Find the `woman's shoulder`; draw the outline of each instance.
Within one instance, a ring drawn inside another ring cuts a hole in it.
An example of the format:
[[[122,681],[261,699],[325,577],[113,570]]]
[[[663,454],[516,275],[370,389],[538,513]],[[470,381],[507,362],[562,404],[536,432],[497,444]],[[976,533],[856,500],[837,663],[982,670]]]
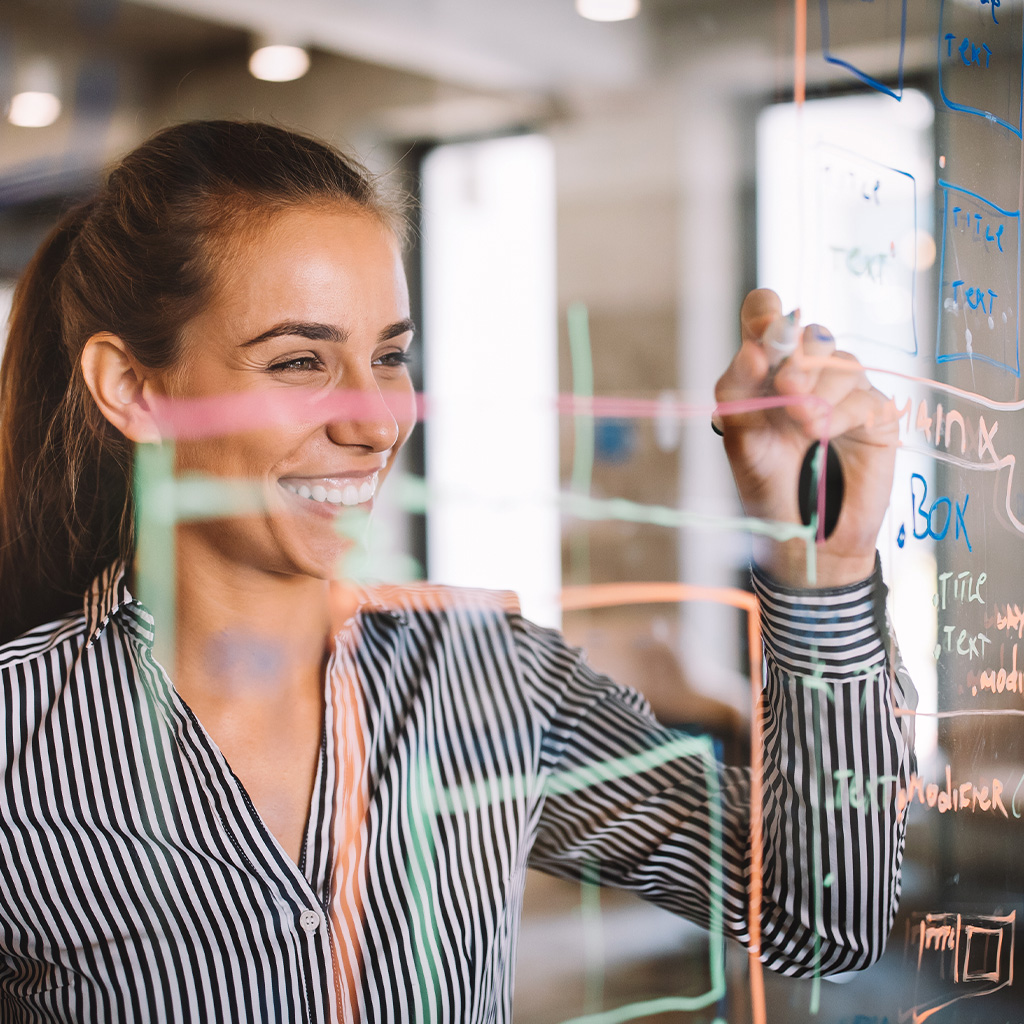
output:
[[[16,666],[50,658],[55,651],[61,650],[67,663],[74,659],[73,652],[89,646],[96,641],[112,617],[133,601],[126,587],[124,566],[120,563],[113,563],[97,576],[77,603],[69,599],[67,611],[0,644],[0,671],[6,672]]]
[[[35,626],[17,637],[0,644],[0,672],[12,671],[16,666],[47,659],[55,650],[69,646],[79,647],[84,645],[86,638],[86,616],[80,611],[68,614],[52,621]]]

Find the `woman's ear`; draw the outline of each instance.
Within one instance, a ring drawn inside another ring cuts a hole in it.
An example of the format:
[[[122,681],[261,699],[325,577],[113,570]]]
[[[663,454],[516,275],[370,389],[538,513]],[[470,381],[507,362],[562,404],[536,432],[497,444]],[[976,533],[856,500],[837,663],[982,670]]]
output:
[[[103,416],[128,439],[138,443],[159,443],[162,439],[148,396],[150,388],[142,367],[131,357],[122,338],[106,332],[101,332],[91,336],[86,343],[81,356],[81,366],[85,382]]]

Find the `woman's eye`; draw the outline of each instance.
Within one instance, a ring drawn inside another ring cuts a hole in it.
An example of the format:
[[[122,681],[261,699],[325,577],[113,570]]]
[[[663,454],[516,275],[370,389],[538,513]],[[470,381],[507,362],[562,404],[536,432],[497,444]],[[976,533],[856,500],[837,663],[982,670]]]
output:
[[[308,355],[306,356],[299,356],[283,360],[270,365],[269,369],[272,371],[309,371],[321,369],[323,365],[317,356]]]
[[[398,367],[408,365],[411,361],[411,356],[406,351],[397,350],[385,354],[378,358],[377,363],[387,367]]]

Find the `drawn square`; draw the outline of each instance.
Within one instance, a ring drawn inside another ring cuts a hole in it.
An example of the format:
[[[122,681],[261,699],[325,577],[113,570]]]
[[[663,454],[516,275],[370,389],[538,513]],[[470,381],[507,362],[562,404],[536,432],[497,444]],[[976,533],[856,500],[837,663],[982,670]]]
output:
[[[1018,284],[1020,267],[1021,228],[1019,211],[1004,210],[978,194],[940,180],[943,196],[942,240],[937,318],[936,361],[942,363],[965,359],[980,360],[1020,377]]]
[[[869,0],[853,5],[843,0],[820,0],[823,56],[827,62],[846,69],[863,83],[898,100],[902,98],[907,9],[907,0]],[[862,44],[865,32],[872,29],[884,46],[892,46],[892,53],[883,57],[882,66],[897,68],[897,83],[894,87],[879,80],[867,70],[856,63],[857,58],[853,52],[848,53],[844,42],[848,39]]]
[[[915,306],[919,238],[917,226],[917,183],[911,174],[834,145],[822,143],[816,147],[814,167],[817,205],[815,251],[820,255],[810,272],[815,315],[827,324],[840,343],[849,346],[862,340],[916,356],[918,349]]]
[[[1021,51],[1023,18],[1020,6],[992,2],[967,4],[941,0],[938,37],[938,68],[939,90],[944,102],[951,109],[983,117],[1008,129],[1020,138],[1022,131],[1022,96],[1024,92],[1024,64]]]
[[[968,924],[964,929],[964,939],[965,947],[962,977],[964,982],[975,981],[986,981],[997,982],[1001,980],[1001,961],[1004,930],[1000,928],[988,928]]]

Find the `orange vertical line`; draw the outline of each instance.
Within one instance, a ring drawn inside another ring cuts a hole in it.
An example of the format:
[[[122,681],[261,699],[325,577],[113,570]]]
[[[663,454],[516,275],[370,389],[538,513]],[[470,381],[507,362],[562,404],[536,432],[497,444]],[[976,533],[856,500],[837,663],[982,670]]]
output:
[[[795,0],[795,43],[794,66],[794,101],[799,106],[804,103],[806,96],[807,31],[807,0]]]
[[[763,737],[760,705],[762,684],[761,672],[763,655],[759,612],[756,606],[748,615],[748,640],[750,664],[752,713],[751,720],[750,840],[751,844],[751,878],[749,888],[749,968],[752,1020],[753,1024],[766,1024],[766,1013],[763,969],[760,957],[763,854],[763,810],[762,787],[763,765]]]

